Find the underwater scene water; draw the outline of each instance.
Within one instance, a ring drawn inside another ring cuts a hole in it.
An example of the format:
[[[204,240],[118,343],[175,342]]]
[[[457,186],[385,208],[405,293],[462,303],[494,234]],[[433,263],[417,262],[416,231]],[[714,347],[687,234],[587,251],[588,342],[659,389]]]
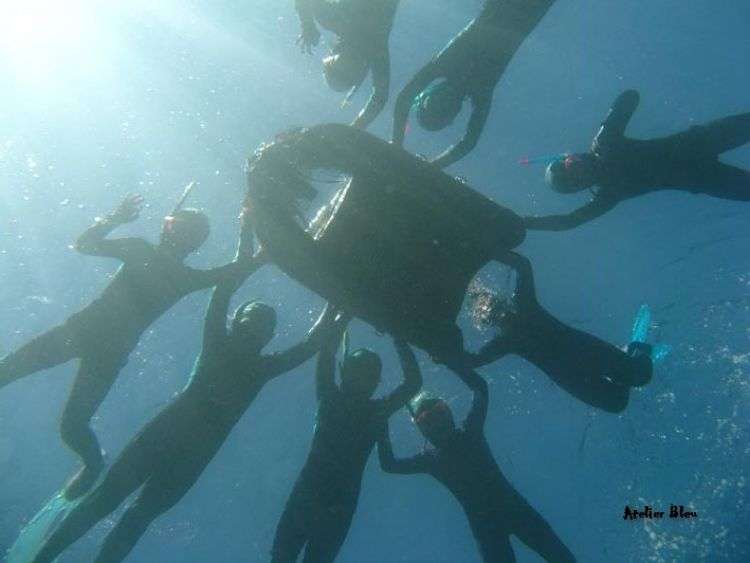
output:
[[[320,59],[340,48],[327,29],[311,57],[299,51],[300,22],[292,0],[115,2],[29,0],[4,3],[0,23],[0,355],[0,470],[0,553],[5,554],[41,508],[80,470],[81,462],[61,438],[61,424],[79,364],[75,359],[9,383],[9,360],[20,347],[81,311],[107,288],[121,264],[116,249],[76,252],[75,241],[100,217],[106,217],[130,193],[145,198],[138,220],[118,226],[108,238],[142,237],[155,244],[185,185],[196,182],[186,205],[208,215],[211,236],[185,263],[200,270],[224,265],[234,258],[248,183],[247,159],[263,143],[283,144],[290,128],[353,122],[371,94],[369,77],[350,97],[327,86]],[[613,412],[585,403],[517,352],[478,369],[490,389],[483,435],[504,477],[580,562],[750,562],[750,483],[750,241],[748,176],[715,187],[698,149],[654,171],[655,178],[700,176],[701,189],[681,185],[624,196],[617,207],[575,228],[551,231],[529,227],[521,245],[508,244],[532,263],[537,301],[561,323],[624,349],[642,304],[650,309],[648,344],[668,353],[654,365],[651,381],[628,387],[629,401]],[[493,4],[523,11],[547,3],[549,8],[490,86],[492,109],[476,146],[438,177],[460,190],[473,189],[522,217],[566,214],[626,183],[559,194],[544,181],[547,163],[570,172],[582,162],[572,153],[586,152],[616,98],[631,88],[641,97],[625,135],[639,139],[663,138],[722,118],[745,115],[745,128],[724,141],[721,162],[750,169],[748,112],[750,3],[738,1],[599,1],[403,0],[398,4],[390,36],[390,96],[366,131],[390,142],[395,103],[403,87],[473,19]],[[159,412],[174,411],[169,428],[149,436],[139,464],[123,468],[116,484],[135,480],[156,491],[156,501],[172,505],[154,519],[128,554],[96,557],[135,496],[97,517],[56,561],[209,562],[269,561],[280,520],[311,449],[318,412],[314,358],[267,382],[223,442],[216,428],[226,423],[220,405],[233,403],[245,387],[228,385],[222,401],[171,407],[188,382],[201,348],[211,282],[189,290],[140,334],[128,324],[146,306],[138,290],[106,312],[73,344],[63,335],[56,344],[87,349],[95,357],[93,373],[129,351],[111,340],[118,333],[134,347],[90,424],[105,453],[102,475]],[[383,472],[375,447],[367,459],[356,509],[340,550],[309,561],[442,563],[513,560],[481,549],[505,533],[520,563],[545,560],[514,534],[515,511],[466,514],[454,495],[429,474],[402,475]],[[233,296],[231,310],[249,300],[260,300],[277,311],[276,334],[264,353],[283,351],[303,339],[329,299],[271,263],[250,276]],[[439,358],[415,344],[425,392],[444,399],[459,424],[476,405],[477,388],[468,386]],[[383,397],[402,382],[402,370],[389,331],[355,318],[348,326],[350,349],[369,348],[382,359],[382,380],[374,396]],[[367,261],[411,260],[397,236],[422,232],[444,204],[434,198],[423,210],[381,215],[385,232],[402,219],[392,248],[352,246]],[[406,127],[404,149],[431,159],[464,135],[472,109],[467,99],[450,125],[433,132],[413,117]],[[381,175],[421,169],[418,159],[393,160],[376,139],[355,135],[373,154],[345,141],[332,148]],[[324,460],[330,490],[313,489],[300,505],[325,537],[340,505],[316,506],[347,487],[334,461]],[[390,420],[390,438],[398,458],[434,450],[401,402]],[[396,313],[411,314],[415,299],[365,278],[352,299],[375,312],[382,301]],[[521,273],[489,259],[472,284],[510,300]],[[502,332],[497,323],[475,323],[468,298],[458,318],[466,349],[474,352]],[[449,280],[464,263],[459,251],[419,273],[427,287]],[[595,357],[545,337],[529,350],[558,350],[588,374]],[[264,226],[273,263],[272,231],[278,219],[263,217],[265,200],[250,188],[250,223]],[[616,176],[657,169],[634,149],[634,158],[605,169]],[[194,469],[190,441],[217,446],[203,472]],[[360,432],[361,412],[337,411],[340,433]],[[309,183],[324,193],[310,207],[324,203],[338,177],[326,171]],[[76,501],[96,504],[97,484]],[[531,521],[524,535],[535,537],[545,527]],[[463,70],[489,54],[468,53]],[[217,380],[229,370],[219,358],[215,371]],[[172,287],[168,276],[156,275],[152,283]],[[669,518],[670,505],[682,508],[684,517]],[[319,0],[337,8],[358,2]],[[445,228],[442,241],[464,236]],[[445,196],[452,214],[465,209]],[[642,517],[627,519],[627,509],[643,511]],[[24,361],[45,363],[37,351]],[[325,137],[313,149],[328,152]],[[377,19],[366,13],[362,30]]]

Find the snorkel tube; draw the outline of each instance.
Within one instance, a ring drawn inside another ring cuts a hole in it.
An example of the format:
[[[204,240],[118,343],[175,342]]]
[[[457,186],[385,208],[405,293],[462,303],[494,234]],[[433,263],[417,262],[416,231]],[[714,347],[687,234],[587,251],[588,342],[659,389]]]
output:
[[[555,154],[539,156],[535,157],[524,157],[518,160],[519,165],[528,166],[534,164],[541,164],[546,166],[554,162],[561,161],[565,161],[570,155],[570,153],[558,153],[560,154]]]
[[[185,187],[182,194],[176,204],[172,210],[169,215],[174,216],[184,205],[187,199],[197,184],[197,182],[193,180]]]

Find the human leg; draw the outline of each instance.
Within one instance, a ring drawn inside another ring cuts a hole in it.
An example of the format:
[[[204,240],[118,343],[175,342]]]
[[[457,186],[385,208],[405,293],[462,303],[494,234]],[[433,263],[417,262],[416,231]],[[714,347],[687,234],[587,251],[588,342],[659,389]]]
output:
[[[84,535],[96,524],[112,512],[134,491],[144,482],[143,456],[137,455],[126,455],[125,451],[112,466],[99,486],[80,502],[47,540],[35,559],[33,563],[50,563],[71,545]]]
[[[272,563],[295,563],[299,555],[309,538],[309,521],[313,516],[311,512],[314,508],[311,499],[298,484],[293,491],[286,505],[276,530],[272,550]]]
[[[90,426],[90,421],[112,386],[124,361],[119,357],[103,359],[96,357],[83,357],[71,393],[63,413],[61,423],[61,435],[63,440],[81,459],[84,466],[69,484],[65,494],[69,498],[75,498],[86,492],[94,483],[104,465],[103,456],[98,440]]]
[[[129,506],[112,531],[108,534],[102,547],[94,563],[119,563],[125,559],[155,519],[166,512],[179,502],[196,481],[201,472],[196,473],[187,471],[177,471],[164,475],[155,475],[150,478],[139,494],[137,499]],[[173,464],[181,460],[165,460]]]
[[[510,519],[512,523],[512,533],[518,537],[521,541],[550,563],[572,563],[576,561],[575,557],[544,518],[520,496],[514,506],[508,511],[512,515]]]
[[[19,379],[42,370],[47,369],[66,362],[76,357],[76,353],[73,335],[66,325],[61,325],[36,337],[15,351],[9,354],[0,360],[0,388]]]

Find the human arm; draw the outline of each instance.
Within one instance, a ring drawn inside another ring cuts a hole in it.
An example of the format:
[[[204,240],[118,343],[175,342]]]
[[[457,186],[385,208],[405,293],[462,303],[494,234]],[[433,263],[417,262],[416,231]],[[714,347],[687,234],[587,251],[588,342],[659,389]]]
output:
[[[335,380],[335,365],[336,349],[339,343],[339,338],[335,338],[336,335],[331,334],[323,340],[320,349],[316,369],[316,395],[318,402],[327,401],[331,400],[338,394],[339,390]]]
[[[516,271],[517,277],[514,299],[522,308],[527,305],[534,305],[537,301],[533,270],[532,264],[528,258],[516,252],[508,251],[501,255],[498,260]]]
[[[255,243],[254,232],[249,220],[249,215],[244,208],[239,217],[241,226],[237,249],[234,260],[220,267],[204,270],[188,268],[191,286],[195,290],[202,289],[225,283],[235,283],[238,279],[243,281],[252,273],[266,263],[266,255],[260,247],[255,254]]]
[[[421,69],[418,72],[399,94],[396,101],[394,113],[392,137],[392,142],[400,146],[403,145],[409,114],[413,106],[418,95],[427,88],[430,84],[441,76],[440,69],[436,58],[433,58],[430,62]]]
[[[474,149],[477,144],[487,120],[490,112],[492,99],[492,90],[474,98],[474,107],[464,137],[457,143],[433,159],[431,162],[440,168],[444,168],[456,162],[461,159]]]
[[[376,50],[371,63],[372,83],[372,92],[365,106],[352,123],[352,126],[361,129],[366,129],[369,125],[380,113],[384,108],[389,97],[390,81],[390,57],[387,39],[382,46]]]
[[[427,473],[429,470],[429,459],[427,455],[423,454],[407,458],[396,458],[393,451],[388,424],[386,423],[381,437],[378,441],[378,454],[380,465],[382,470],[388,473],[401,474],[408,474]]]
[[[394,343],[399,357],[403,372],[403,380],[401,384],[383,399],[384,413],[387,418],[406,405],[409,400],[418,392],[422,385],[422,374],[411,347],[404,341],[400,339],[394,339]]]
[[[297,39],[297,43],[303,52],[310,54],[312,52],[312,48],[318,45],[320,38],[320,33],[315,22],[312,0],[295,0],[295,6],[301,25],[301,34]]]
[[[134,221],[138,218],[144,201],[143,197],[139,195],[128,195],[113,212],[102,218],[97,218],[95,224],[82,233],[75,243],[75,249],[79,252],[86,255],[111,257],[126,260],[130,254],[148,244],[141,239],[130,238],[112,239],[106,238],[115,228]]]
[[[639,93],[635,90],[627,90],[618,96],[604,120],[594,141],[594,150],[601,149],[611,140],[622,138],[627,126],[638,106],[640,101]]]
[[[524,217],[524,225],[528,230],[559,231],[570,230],[599,217],[615,207],[619,201],[615,196],[604,195],[600,192],[592,198],[590,202],[570,213],[564,214],[544,216]]]
[[[467,432],[477,434],[482,432],[487,417],[489,396],[488,386],[484,378],[472,370],[466,369],[460,374],[461,378],[469,387],[473,392],[472,406],[464,422],[464,428]]]
[[[282,352],[264,356],[263,361],[263,371],[269,379],[290,371],[308,360],[319,350],[323,353],[327,346],[331,345],[335,356],[335,348],[349,319],[346,315],[340,314],[329,303],[321,314],[306,336],[302,341]]]
[[[471,366],[476,368],[484,366],[494,362],[499,359],[511,353],[511,349],[509,340],[501,334],[497,336],[480,348],[477,353],[467,353],[467,358]]]
[[[232,296],[248,277],[265,263],[265,259],[261,251],[253,255],[253,233],[246,215],[244,211],[240,216],[241,226],[239,241],[234,264],[238,264],[234,275],[223,277],[216,286],[212,294],[204,321],[204,349],[213,344],[224,340],[227,336],[227,315],[230,301]]]

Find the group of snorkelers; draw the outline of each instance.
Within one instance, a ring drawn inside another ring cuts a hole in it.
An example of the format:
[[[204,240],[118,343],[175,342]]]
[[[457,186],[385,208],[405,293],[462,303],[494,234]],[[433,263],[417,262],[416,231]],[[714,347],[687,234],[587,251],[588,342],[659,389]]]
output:
[[[83,463],[65,487],[64,496],[76,505],[43,543],[33,562],[51,562],[137,491],[137,495],[108,535],[95,561],[104,563],[124,560],[154,519],[174,506],[193,486],[264,385],[317,355],[316,382],[318,409],[311,449],[279,522],[271,552],[273,563],[294,563],[304,550],[304,562],[333,562],[345,540],[357,505],[365,464],[377,444],[381,467],[388,473],[428,473],[447,488],[463,508],[484,562],[515,561],[509,538],[513,534],[549,562],[575,561],[575,557],[546,522],[502,475],[483,432],[489,404],[488,384],[475,370],[511,353],[530,361],[571,395],[596,408],[615,413],[625,410],[631,389],[648,384],[653,372],[653,348],[638,338],[622,349],[564,324],[538,303],[530,260],[512,251],[501,259],[516,272],[517,283],[511,305],[484,294],[485,321],[501,330],[482,349],[451,366],[474,395],[471,410],[459,425],[446,401],[421,391],[421,371],[409,344],[394,336],[404,381],[383,398],[373,398],[381,379],[381,359],[369,349],[349,350],[346,328],[351,315],[330,303],[300,343],[280,353],[263,353],[276,331],[275,309],[255,300],[243,304],[227,320],[230,299],[247,278],[271,260],[254,236],[252,221],[243,213],[236,257],[223,267],[197,271],[183,263],[209,236],[209,222],[201,211],[183,207],[184,197],[164,221],[158,245],[139,238],[109,238],[111,231],[138,218],[143,199],[129,195],[117,208],[85,231],[75,245],[80,253],[119,259],[123,264],[99,298],[64,322],[0,360],[0,386],[78,358],[78,371],[61,420],[61,438]],[[720,154],[750,141],[750,113],[729,117],[660,139],[638,140],[624,136],[640,98],[632,89],[618,97],[586,153],[561,155],[550,162],[545,175],[552,188],[562,194],[593,189],[592,202],[567,215],[524,218],[527,229],[564,230],[597,218],[623,200],[660,189],[678,189],[733,200],[750,200],[750,172],[719,162]],[[486,0],[480,14],[404,86],[396,101],[392,143],[403,145],[409,112],[413,111],[424,130],[438,131],[453,123],[467,98],[473,107],[465,137],[430,162],[441,169],[465,157],[477,145],[490,113],[493,92],[516,51],[549,10],[555,0]],[[90,422],[144,331],[184,296],[205,288],[214,288],[204,320],[202,347],[186,387],[130,441],[108,468]],[[385,108],[390,88],[389,38],[399,0],[294,0],[303,28],[298,42],[307,53],[320,42],[319,25],[339,38],[322,64],[329,87],[352,96],[371,72],[374,92],[352,125],[363,129]],[[431,447],[411,458],[395,458],[388,430],[388,418],[405,407]]]

